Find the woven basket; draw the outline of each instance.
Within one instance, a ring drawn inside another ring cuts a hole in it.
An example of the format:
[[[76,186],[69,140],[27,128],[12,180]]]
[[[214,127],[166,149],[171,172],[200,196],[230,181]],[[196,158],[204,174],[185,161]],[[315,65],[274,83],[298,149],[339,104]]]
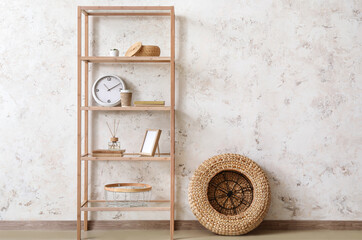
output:
[[[108,184],[104,186],[106,202],[110,206],[127,207],[146,206],[149,201],[150,201],[151,197],[151,192],[152,188],[150,185],[142,183],[111,183],[113,184]]]
[[[267,213],[270,203],[270,189],[268,180],[265,174],[257,164],[248,158],[244,156],[236,154],[223,154],[212,157],[201,164],[195,172],[191,180],[189,187],[189,201],[192,211],[201,224],[206,228],[217,234],[224,235],[239,235],[244,234],[254,229],[260,224]]]
[[[161,52],[159,47],[158,46],[146,45],[142,45],[141,49],[137,52],[136,52],[134,56],[160,56],[160,52]]]
[[[136,56],[160,56],[160,49],[158,46],[146,45],[142,45],[142,43],[140,42],[136,42],[127,50],[125,56],[129,57]]]

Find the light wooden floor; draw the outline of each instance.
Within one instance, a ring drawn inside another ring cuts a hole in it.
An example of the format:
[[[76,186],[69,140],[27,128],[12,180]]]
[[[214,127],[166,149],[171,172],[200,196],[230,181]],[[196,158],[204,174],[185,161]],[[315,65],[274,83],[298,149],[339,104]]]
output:
[[[328,230],[292,231],[259,231],[257,230],[243,236],[218,236],[208,231],[198,230],[181,230],[175,232],[175,240],[231,240],[235,239],[258,240],[336,240],[362,240],[362,231],[334,231]],[[94,230],[83,234],[83,239],[92,240],[163,240],[169,240],[169,232],[165,230],[116,230],[104,231]],[[0,231],[0,240],[46,240],[73,240],[77,237],[75,231]]]

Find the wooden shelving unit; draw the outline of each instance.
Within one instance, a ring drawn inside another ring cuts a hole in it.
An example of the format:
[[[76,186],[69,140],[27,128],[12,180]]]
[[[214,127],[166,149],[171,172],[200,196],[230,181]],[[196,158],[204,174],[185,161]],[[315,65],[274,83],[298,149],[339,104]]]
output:
[[[173,239],[174,229],[174,210],[175,188],[175,19],[174,6],[78,6],[78,63],[77,124],[77,202],[77,240],[81,240],[81,222],[82,218],[81,214],[83,211],[84,231],[88,231],[88,212],[95,211],[170,211],[170,238]],[[89,146],[89,115],[91,111],[167,111],[170,115],[170,153],[162,153],[153,157],[145,157],[132,154],[126,154],[121,157],[92,155]],[[154,64],[165,63],[170,65],[170,106],[144,107],[111,107],[89,106],[89,64],[95,64],[98,63],[116,63],[123,64],[150,63]],[[147,202],[147,206],[141,207],[113,207],[107,206],[106,201],[101,199],[89,199],[89,193],[88,188],[89,182],[88,167],[89,161],[153,161],[170,162],[170,200],[154,200]],[[135,16],[139,17],[144,16],[161,16],[168,17],[171,23],[170,32],[170,57],[118,57],[96,56],[89,56],[89,16]],[[82,96],[84,96],[84,103],[82,106]],[[82,136],[84,140],[84,144],[82,144]]]

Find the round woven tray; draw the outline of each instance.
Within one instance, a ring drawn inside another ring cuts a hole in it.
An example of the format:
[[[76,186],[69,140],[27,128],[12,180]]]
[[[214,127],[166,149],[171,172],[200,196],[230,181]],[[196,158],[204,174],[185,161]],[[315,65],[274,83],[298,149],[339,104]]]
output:
[[[236,154],[223,154],[212,157],[201,164],[195,172],[191,180],[189,187],[189,201],[192,211],[201,224],[208,229],[217,234],[224,235],[239,235],[244,234],[254,229],[260,224],[267,213],[270,203],[270,189],[268,180],[264,172],[255,162],[244,156]]]
[[[146,192],[151,190],[152,188],[150,185],[141,183],[111,183],[113,184],[108,184],[104,186],[105,191],[116,192],[132,193],[135,192]]]

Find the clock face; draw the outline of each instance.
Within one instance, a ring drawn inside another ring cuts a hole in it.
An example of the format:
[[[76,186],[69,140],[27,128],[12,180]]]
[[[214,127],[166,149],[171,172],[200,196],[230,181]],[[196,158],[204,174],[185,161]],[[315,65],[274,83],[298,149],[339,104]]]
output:
[[[253,187],[250,181],[246,176],[239,172],[230,170],[226,170],[217,174],[213,177],[209,183],[207,191],[208,200],[212,207],[217,211],[225,215],[237,215],[245,211],[251,205],[253,198]]]
[[[104,76],[99,79],[95,82],[93,86],[92,93],[94,98],[97,103],[103,106],[115,106],[121,103],[121,96],[120,94],[121,90],[125,89],[125,85],[123,81],[119,77],[115,76]]]

